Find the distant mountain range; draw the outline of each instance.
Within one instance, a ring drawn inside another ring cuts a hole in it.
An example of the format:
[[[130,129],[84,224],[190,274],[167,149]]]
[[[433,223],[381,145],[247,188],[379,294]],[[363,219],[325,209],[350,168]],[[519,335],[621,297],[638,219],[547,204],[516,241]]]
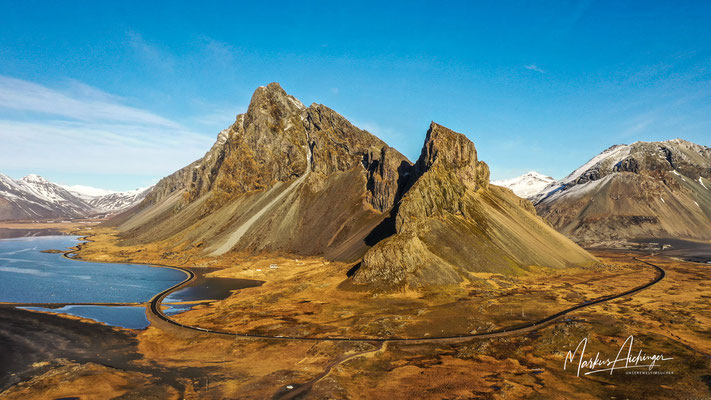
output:
[[[544,189],[555,181],[555,179],[549,176],[544,175],[534,171],[531,171],[518,177],[504,180],[495,180],[491,182],[491,184],[508,188],[512,190],[516,195],[522,198],[528,198],[537,195]]]
[[[160,181],[141,204],[109,221],[120,229],[124,244],[166,243],[199,248],[207,255],[219,255],[228,252],[276,252],[320,256],[334,260],[362,262],[351,270],[351,284],[385,289],[461,283],[465,280],[478,280],[476,272],[518,274],[535,265],[557,268],[595,265],[598,260],[538,218],[531,203],[516,197],[510,190],[489,184],[489,167],[477,158],[476,147],[467,137],[434,123],[429,126],[419,159],[414,163],[371,133],[357,128],[336,112],[318,103],[307,107],[274,83],[256,89],[246,113],[238,116],[234,124],[220,133],[213,147],[202,158]]]
[[[120,212],[140,202],[150,192],[151,188],[144,188],[126,192],[114,192],[82,186],[62,186],[48,181],[40,176],[32,174],[16,180],[0,173],[0,220],[32,220],[55,219],[67,219],[104,216]]]

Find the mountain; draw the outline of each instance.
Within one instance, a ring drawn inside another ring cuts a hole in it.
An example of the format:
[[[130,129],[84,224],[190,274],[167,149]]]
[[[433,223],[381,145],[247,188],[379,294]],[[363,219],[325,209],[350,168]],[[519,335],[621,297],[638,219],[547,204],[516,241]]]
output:
[[[518,196],[522,198],[529,198],[536,195],[556,180],[551,177],[547,176],[534,171],[531,171],[518,177],[504,180],[496,180],[491,182],[492,185],[502,186],[510,189]]]
[[[361,265],[354,276],[354,282],[368,284],[381,288],[426,286],[432,284],[457,284],[464,280],[477,280],[473,273],[521,274],[531,265],[563,268],[571,266],[589,266],[597,263],[595,258],[553,229],[537,216],[532,204],[516,196],[511,190],[489,184],[489,170],[487,165],[478,159],[474,144],[462,135],[432,122],[420,156],[412,170],[410,185],[399,204],[396,217],[396,233],[377,244],[365,254]]]
[[[660,142],[638,142],[628,145],[615,145],[604,151],[560,181],[553,183],[534,198],[537,211],[558,230],[584,245],[619,245],[640,237],[669,237],[711,240],[711,148],[678,139]]]
[[[141,202],[148,194],[151,191],[152,187],[141,188],[130,191],[122,192],[115,192],[94,197],[89,199],[88,203],[93,209],[93,213],[98,213],[111,214],[116,213],[131,207]]]
[[[86,211],[90,206],[83,200],[78,198],[62,187],[52,183],[37,175],[28,175],[18,180],[13,179],[4,174],[0,174],[0,220],[36,219],[55,218],[75,218],[84,216]]]
[[[273,83],[255,90],[246,113],[238,116],[234,124],[220,133],[214,146],[200,159],[160,181],[136,211],[120,216],[113,221],[124,233],[125,243],[146,243],[158,240],[181,240],[204,248],[208,254],[218,255],[231,251],[279,251],[300,254],[322,255],[331,259],[354,260],[362,255],[383,228],[389,211],[397,200],[410,162],[401,154],[373,135],[354,126],[338,113],[318,103],[307,107],[284,91],[278,84]]]
[[[94,198],[106,195],[117,193],[116,191],[108,190],[89,186],[79,185],[59,185],[69,191],[75,196],[88,201]]]
[[[65,187],[48,181],[40,176],[32,174],[17,180],[11,178],[4,174],[0,174],[0,220],[47,219],[68,219],[94,216],[100,213],[113,213],[118,212],[139,202],[146,196],[148,189],[140,189],[136,191],[120,193],[110,193],[102,195],[91,195],[74,191],[69,187]],[[94,189],[93,194],[102,189]]]
[[[531,203],[515,196],[509,189],[489,187],[488,167],[477,160],[474,145],[463,136],[432,123],[421,158],[415,164],[375,136],[356,127],[328,107],[316,103],[307,107],[284,91],[276,82],[255,90],[246,114],[238,115],[234,124],[219,134],[213,147],[200,159],[162,179],[140,205],[108,222],[119,229],[124,244],[144,244],[152,242],[201,248],[205,254],[216,256],[230,251],[273,252],[322,256],[332,260],[357,261],[365,257],[352,282],[380,288],[455,283],[473,271],[520,273],[533,264],[560,268],[575,265],[593,265],[597,260],[538,218]]]

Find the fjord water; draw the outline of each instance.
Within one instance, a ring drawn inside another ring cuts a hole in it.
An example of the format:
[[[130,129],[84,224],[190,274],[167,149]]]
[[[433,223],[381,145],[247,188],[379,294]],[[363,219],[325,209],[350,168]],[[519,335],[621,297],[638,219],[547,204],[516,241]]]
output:
[[[44,237],[30,237],[0,240],[0,302],[27,303],[139,303],[148,301],[156,294],[184,280],[187,275],[179,270],[141,265],[85,262],[67,259],[60,254],[41,253],[41,249],[66,249],[77,244],[77,236],[46,236]],[[143,307],[132,307],[132,311],[124,308],[90,306],[92,307],[71,307],[71,311],[67,310],[57,310],[102,321],[111,324],[116,318],[101,318],[101,314],[115,316],[120,312],[122,317],[118,321],[125,320],[127,314],[135,315],[142,320],[131,323],[116,325],[130,327],[142,325],[145,318]]]

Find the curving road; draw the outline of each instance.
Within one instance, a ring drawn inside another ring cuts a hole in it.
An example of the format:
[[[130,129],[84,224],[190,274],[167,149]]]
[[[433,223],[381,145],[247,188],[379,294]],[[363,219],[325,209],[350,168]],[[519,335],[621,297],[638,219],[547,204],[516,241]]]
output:
[[[150,310],[154,315],[162,320],[179,327],[195,331],[227,336],[275,340],[318,341],[338,341],[381,342],[453,342],[466,340],[474,338],[494,338],[530,332],[550,325],[571,312],[633,294],[645,289],[661,281],[666,276],[666,272],[658,266],[633,256],[633,259],[654,268],[657,275],[652,281],[621,293],[605,296],[589,301],[581,303],[539,320],[532,322],[483,333],[442,336],[434,337],[410,338],[397,337],[379,338],[357,337],[320,337],[298,336],[277,336],[229,332],[186,325],[176,321],[164,314],[160,307],[162,300],[172,292],[181,288],[194,279],[195,275],[192,271],[183,268],[171,267],[185,272],[189,276],[186,280],[156,295],[150,302]]]
[[[195,279],[195,273],[185,268],[160,264],[148,263],[139,263],[121,262],[127,264],[150,265],[178,270],[184,272],[187,278],[183,281],[159,293],[150,300],[150,311],[158,318],[175,326],[199,332],[228,336],[261,339],[301,341],[347,341],[376,343],[387,342],[408,342],[412,343],[441,342],[452,342],[463,341],[474,338],[482,339],[507,336],[530,332],[553,324],[571,312],[633,294],[650,287],[664,279],[666,272],[661,267],[633,256],[633,259],[655,269],[656,277],[651,281],[647,283],[620,293],[601,297],[594,300],[583,302],[539,320],[483,333],[414,338],[393,337],[383,338],[355,337],[323,337],[266,335],[228,332],[183,324],[172,319],[163,313],[161,306],[163,299],[173,292],[182,288]],[[76,249],[62,254],[66,258],[78,261],[86,261],[69,255],[78,253],[81,243]],[[79,240],[92,241],[87,235]]]
[[[227,332],[209,329],[182,324],[170,318],[163,313],[160,306],[163,299],[174,291],[182,287],[194,278],[194,273],[186,269],[178,268],[190,275],[186,280],[156,295],[150,302],[150,309],[155,316],[171,324],[187,329],[207,333],[237,337],[277,340],[306,341],[352,341],[376,343],[379,345],[374,349],[345,355],[329,363],[322,372],[306,383],[281,387],[274,397],[283,400],[294,399],[310,391],[313,386],[329,374],[334,367],[352,359],[383,351],[389,342],[423,343],[428,342],[457,342],[477,338],[482,339],[515,335],[525,333],[546,327],[558,321],[571,312],[633,294],[645,289],[663,280],[667,273],[660,267],[638,258],[632,258],[655,269],[656,277],[650,282],[620,293],[602,297],[579,304],[534,322],[519,325],[490,332],[473,334],[420,338],[403,338],[399,337],[381,338],[371,338],[357,337],[353,338],[339,337],[312,337],[274,336]]]

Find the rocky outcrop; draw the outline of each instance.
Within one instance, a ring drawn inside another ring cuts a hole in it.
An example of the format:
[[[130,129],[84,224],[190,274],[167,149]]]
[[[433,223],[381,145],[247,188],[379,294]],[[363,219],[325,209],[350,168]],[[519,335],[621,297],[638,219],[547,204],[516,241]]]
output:
[[[397,221],[399,226],[403,225],[406,219],[413,217],[419,218],[423,216],[430,217],[448,213],[461,214],[465,212],[464,205],[461,201],[467,190],[477,191],[481,188],[487,188],[489,183],[489,168],[484,162],[478,161],[475,145],[463,135],[450,130],[433,122],[428,130],[423,149],[414,169],[410,187],[407,192],[409,201],[403,203],[399,208]]]
[[[548,220],[554,227],[579,243],[588,246],[626,246],[629,241],[642,237],[669,237],[711,240],[711,184],[711,149],[684,140],[676,139],[662,142],[637,142],[630,145],[616,145],[604,151],[562,180],[551,185],[535,199],[537,212]]]
[[[474,144],[464,136],[435,123],[431,123],[421,154],[413,169],[409,183],[396,211],[395,234],[379,242],[364,255],[361,265],[353,277],[353,282],[382,290],[388,290],[405,287],[417,288],[438,285],[456,284],[464,280],[477,279],[473,274],[480,272],[511,274],[523,273],[529,266],[540,265],[557,268],[595,264],[596,260],[586,252],[551,228],[536,215],[531,203],[516,196],[508,189],[489,185],[489,170],[486,164],[478,159]]]
[[[289,95],[276,82],[256,89],[246,113],[238,115],[235,123],[220,133],[216,142],[204,157],[161,181],[147,200],[147,204],[151,204],[177,190],[184,189],[188,192],[181,207],[207,194],[212,197],[208,211],[218,208],[235,197],[251,191],[269,189],[279,182],[285,182],[300,176],[306,172],[308,157],[312,159],[311,170],[324,176],[362,166],[368,173],[368,202],[378,211],[385,211],[395,203],[404,175],[409,171],[410,163],[404,156],[370,133],[354,126],[338,113],[321,104],[314,104],[307,108],[297,99]]]

